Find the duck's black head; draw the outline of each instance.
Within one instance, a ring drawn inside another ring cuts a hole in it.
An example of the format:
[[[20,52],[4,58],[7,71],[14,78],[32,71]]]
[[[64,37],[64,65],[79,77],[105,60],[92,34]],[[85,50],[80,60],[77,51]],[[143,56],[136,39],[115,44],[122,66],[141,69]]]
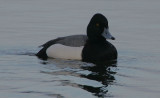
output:
[[[99,13],[98,13],[94,15],[91,19],[87,27],[87,35],[89,40],[95,40],[93,41],[99,40],[103,40],[110,39],[115,40],[115,38],[110,34],[109,29],[108,22],[107,18],[103,15]]]

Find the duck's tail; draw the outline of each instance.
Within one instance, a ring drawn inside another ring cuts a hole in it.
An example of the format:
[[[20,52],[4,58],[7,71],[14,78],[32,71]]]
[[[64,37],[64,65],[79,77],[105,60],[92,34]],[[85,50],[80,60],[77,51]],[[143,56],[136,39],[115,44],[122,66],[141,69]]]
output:
[[[47,60],[48,57],[46,53],[46,48],[43,48],[35,55],[39,58],[45,60]]]

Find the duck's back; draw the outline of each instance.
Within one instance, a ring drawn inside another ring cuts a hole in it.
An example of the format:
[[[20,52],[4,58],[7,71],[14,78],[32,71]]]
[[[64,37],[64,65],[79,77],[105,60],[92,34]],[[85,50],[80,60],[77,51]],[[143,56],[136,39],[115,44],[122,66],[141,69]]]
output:
[[[56,39],[51,40],[40,46],[43,47],[36,55],[40,58],[45,60],[49,57],[53,58],[57,58],[72,59],[81,59],[81,55],[80,51],[81,52],[84,45],[88,37],[85,35],[70,35],[72,36],[60,37]]]

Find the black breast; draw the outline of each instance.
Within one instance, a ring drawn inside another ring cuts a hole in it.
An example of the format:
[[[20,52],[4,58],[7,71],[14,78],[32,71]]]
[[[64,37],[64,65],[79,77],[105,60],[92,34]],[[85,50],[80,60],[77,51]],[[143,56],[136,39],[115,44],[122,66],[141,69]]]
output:
[[[82,61],[87,62],[89,62],[97,64],[101,64],[105,62],[117,59],[117,51],[115,47],[110,43],[108,41],[100,42],[90,42],[88,40],[84,47],[82,53]]]

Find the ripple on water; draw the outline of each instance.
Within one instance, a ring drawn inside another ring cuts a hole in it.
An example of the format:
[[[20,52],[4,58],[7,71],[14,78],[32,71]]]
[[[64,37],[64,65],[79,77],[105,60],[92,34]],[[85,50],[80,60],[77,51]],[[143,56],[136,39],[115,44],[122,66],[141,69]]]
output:
[[[50,82],[57,81],[61,83],[60,86],[69,86],[77,88],[80,88],[86,91],[90,92],[96,96],[102,97],[107,96],[113,96],[109,94],[107,87],[112,84],[113,84],[114,80],[115,80],[114,75],[115,74],[116,74],[115,70],[113,70],[117,67],[101,66],[97,66],[93,64],[89,63],[87,63],[79,61],[71,60],[54,59],[50,59],[46,61],[42,61],[40,62],[45,66],[46,70],[41,71],[41,73],[52,75],[53,76],[58,78],[56,78],[51,81],[47,81]],[[109,64],[113,65],[111,64],[115,65],[115,63]],[[43,63],[41,62],[45,62],[46,63]]]

